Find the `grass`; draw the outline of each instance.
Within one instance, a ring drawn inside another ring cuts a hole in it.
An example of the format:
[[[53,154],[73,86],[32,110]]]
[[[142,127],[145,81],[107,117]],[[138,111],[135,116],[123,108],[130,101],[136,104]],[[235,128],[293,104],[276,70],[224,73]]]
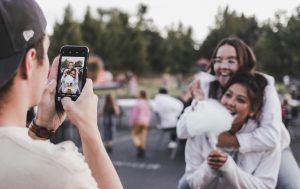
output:
[[[158,92],[159,88],[160,88],[165,85],[164,84],[164,79],[161,79],[161,77],[157,77],[153,78],[139,78],[138,83],[138,90],[145,90],[148,96],[148,98],[154,98],[154,97]],[[172,77],[168,82],[168,88],[169,94],[175,97],[179,97],[181,95],[182,91],[187,89],[188,85],[192,80],[192,76],[187,76],[189,77],[185,77],[179,84],[178,80],[174,79],[176,77]],[[131,95],[128,89],[128,85],[126,83],[123,87],[116,89],[106,89],[96,90],[95,93],[99,96],[103,96],[109,93],[111,93],[114,97],[118,99],[123,98],[135,98],[138,96]]]

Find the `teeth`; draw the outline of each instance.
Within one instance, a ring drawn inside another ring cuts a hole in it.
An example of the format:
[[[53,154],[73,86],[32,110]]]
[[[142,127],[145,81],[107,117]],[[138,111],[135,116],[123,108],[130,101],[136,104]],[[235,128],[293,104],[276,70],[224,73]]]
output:
[[[229,76],[229,74],[221,73],[220,75],[225,77]]]

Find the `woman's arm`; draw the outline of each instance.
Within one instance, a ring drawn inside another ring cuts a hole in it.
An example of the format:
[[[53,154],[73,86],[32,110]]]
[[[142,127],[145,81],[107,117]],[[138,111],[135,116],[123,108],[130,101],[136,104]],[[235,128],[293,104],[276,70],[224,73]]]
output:
[[[189,137],[186,126],[186,119],[184,114],[188,114],[191,110],[192,112],[192,108],[198,100],[207,99],[208,97],[209,90],[209,86],[211,81],[215,80],[215,77],[205,72],[201,72],[195,79],[191,84],[190,83],[189,89],[194,99],[189,107],[185,109],[184,113],[181,115],[178,121],[177,126],[177,134],[178,138],[185,139]]]
[[[224,177],[229,182],[235,187],[240,189],[249,188],[270,189],[274,189],[276,185],[278,176],[279,169],[280,165],[281,151],[279,147],[275,147],[274,149],[264,153],[264,154],[256,169],[254,170],[253,174],[246,172],[236,165],[233,159],[229,155],[226,162],[220,169],[220,171]],[[246,160],[251,161],[250,157]],[[256,166],[255,164],[251,166]]]
[[[240,148],[239,147],[240,152],[244,153],[254,151],[259,151],[270,150],[280,144],[283,148],[288,146],[290,142],[290,137],[282,121],[281,114],[281,107],[280,102],[275,86],[274,79],[270,76],[265,75],[266,79],[268,80],[268,84],[265,89],[265,98],[263,106],[261,112],[259,123],[259,127],[250,133],[244,133],[236,135]]]
[[[205,188],[209,185],[216,179],[217,179],[218,175],[217,171],[214,170],[209,167],[206,158],[203,153],[203,146],[208,144],[203,135],[203,136],[194,137],[192,138],[188,138],[186,145],[185,153],[186,169],[185,173],[187,181],[191,187],[192,188]]]

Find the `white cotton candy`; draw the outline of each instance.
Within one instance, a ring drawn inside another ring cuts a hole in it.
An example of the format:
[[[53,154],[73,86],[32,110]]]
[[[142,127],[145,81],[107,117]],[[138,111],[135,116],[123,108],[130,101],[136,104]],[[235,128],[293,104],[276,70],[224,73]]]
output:
[[[217,136],[221,133],[230,129],[233,121],[233,118],[229,111],[222,105],[217,101],[212,99],[206,99],[208,100],[199,101],[192,112],[189,113],[186,118],[187,122],[186,123],[188,132],[190,136],[197,136],[206,133],[211,133],[208,135],[212,135]]]

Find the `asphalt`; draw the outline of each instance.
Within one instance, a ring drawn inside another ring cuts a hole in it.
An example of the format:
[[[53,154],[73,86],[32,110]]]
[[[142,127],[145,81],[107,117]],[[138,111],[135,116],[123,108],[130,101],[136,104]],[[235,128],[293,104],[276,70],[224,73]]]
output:
[[[177,183],[184,172],[185,166],[183,145],[180,146],[173,160],[170,157],[172,151],[167,146],[169,137],[168,134],[162,134],[162,132],[153,128],[149,130],[146,148],[146,155],[144,159],[140,159],[136,157],[136,150],[134,147],[130,137],[130,131],[128,127],[123,127],[118,129],[117,136],[114,143],[113,150],[110,156],[120,177],[125,189],[173,189],[177,188]],[[291,134],[292,140],[290,145],[294,155],[299,165],[300,165],[300,119],[297,119],[293,125],[289,127],[289,131]]]
[[[136,150],[131,140],[130,129],[126,123],[128,123],[128,119],[127,110],[118,122],[117,132],[114,141],[113,150],[110,154],[111,159],[120,177],[125,189],[176,189],[178,181],[183,174],[185,169],[184,152],[184,145],[180,145],[173,159],[170,157],[172,152],[168,147],[169,135],[152,127],[149,129],[146,147],[146,155],[144,159],[140,159],[136,157]],[[288,128],[291,135],[291,148],[298,165],[300,165],[300,115]],[[63,140],[73,140],[77,146],[81,147],[78,132],[74,132],[76,128],[67,123],[65,127],[61,127],[62,132],[57,132],[58,140],[55,142],[59,142]],[[152,118],[151,125],[155,125],[157,123]]]
[[[125,189],[170,189],[177,188],[177,182],[184,172],[185,165],[183,145],[180,145],[174,159],[171,159],[171,149],[168,148],[169,135],[158,130],[152,129],[149,132],[146,147],[146,154],[144,159],[140,159],[136,157],[136,150],[131,141],[129,129],[122,129],[118,131],[118,136],[114,143],[113,151],[110,155],[120,177]]]

